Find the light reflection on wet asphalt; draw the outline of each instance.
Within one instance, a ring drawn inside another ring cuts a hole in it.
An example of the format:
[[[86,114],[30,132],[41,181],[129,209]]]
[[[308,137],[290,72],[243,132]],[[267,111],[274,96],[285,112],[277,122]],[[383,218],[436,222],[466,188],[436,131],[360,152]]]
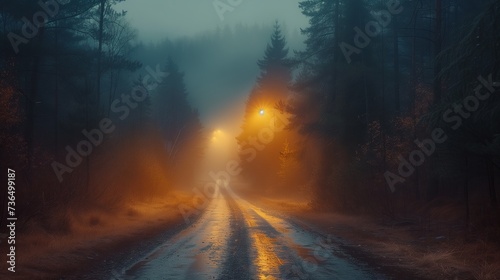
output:
[[[228,241],[230,226],[229,224],[230,212],[224,198],[220,196],[212,201],[201,218],[190,227],[173,237],[147,257],[130,268],[126,273],[127,279],[215,279],[219,273],[220,265],[225,259],[227,242]]]
[[[364,279],[386,279],[386,278],[353,261],[336,246],[336,240],[299,227],[282,218],[265,211],[234,195],[232,198],[237,204],[245,221],[241,224],[246,225],[249,249],[240,251],[249,253],[251,266],[249,270],[251,275],[242,275],[240,279]],[[126,270],[123,279],[224,279],[222,271],[239,268],[223,267],[228,256],[228,245],[232,238],[231,218],[235,217],[228,206],[226,195],[221,195],[212,201],[200,219],[187,229],[183,230]]]

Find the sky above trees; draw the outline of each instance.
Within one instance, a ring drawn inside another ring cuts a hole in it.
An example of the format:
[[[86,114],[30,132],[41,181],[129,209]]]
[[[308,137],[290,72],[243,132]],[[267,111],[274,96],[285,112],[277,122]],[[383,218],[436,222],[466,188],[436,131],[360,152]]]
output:
[[[232,10],[223,13],[222,21],[213,3],[227,4],[228,0],[165,0],[133,0],[123,2],[117,5],[116,10],[128,10],[128,18],[132,24],[139,32],[139,39],[148,42],[155,42],[163,39],[167,36],[171,38],[196,35],[205,31],[210,31],[227,25],[233,26],[239,23],[252,25],[257,24],[271,25],[276,19],[285,24],[286,28],[293,29],[303,28],[307,26],[307,18],[302,15],[298,6],[299,0],[244,0]]]

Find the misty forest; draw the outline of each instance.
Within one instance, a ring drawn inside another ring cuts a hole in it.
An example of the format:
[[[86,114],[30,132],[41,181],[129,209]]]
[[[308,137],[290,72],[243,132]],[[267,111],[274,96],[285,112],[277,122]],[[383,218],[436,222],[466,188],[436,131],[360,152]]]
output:
[[[182,0],[1,0],[0,5],[0,185],[0,279],[456,279],[500,279],[500,0]]]

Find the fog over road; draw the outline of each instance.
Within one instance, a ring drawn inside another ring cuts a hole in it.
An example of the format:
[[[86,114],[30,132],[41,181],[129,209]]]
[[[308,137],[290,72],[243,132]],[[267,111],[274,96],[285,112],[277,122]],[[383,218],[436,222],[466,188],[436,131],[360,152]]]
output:
[[[202,216],[191,225],[172,236],[148,253],[139,257],[134,263],[122,269],[121,273],[113,272],[112,279],[291,279],[388,279],[373,271],[365,265],[358,263],[339,249],[338,242],[334,237],[325,235],[301,225],[294,220],[273,212],[264,210],[225,190],[209,204]]]

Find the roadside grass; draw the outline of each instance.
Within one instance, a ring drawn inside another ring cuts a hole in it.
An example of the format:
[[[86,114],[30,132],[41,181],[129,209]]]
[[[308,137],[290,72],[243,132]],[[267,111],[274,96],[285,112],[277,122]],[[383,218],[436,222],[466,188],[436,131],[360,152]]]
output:
[[[463,224],[456,216],[457,211],[451,206],[425,210],[432,224],[428,223],[424,220],[406,223],[392,222],[371,217],[342,215],[337,213],[315,211],[302,202],[274,199],[261,199],[254,202],[268,208],[287,213],[338,237],[366,253],[373,259],[389,266],[397,266],[410,271],[414,271],[424,279],[448,279],[459,280],[463,279],[490,280],[500,279],[500,245],[491,232],[496,230],[485,230],[473,224],[468,230],[464,229]]]
[[[118,208],[111,209],[102,209],[71,211],[61,212],[59,217],[52,217],[52,220],[60,220],[67,224],[67,230],[55,233],[39,222],[33,222],[27,225],[24,231],[16,239],[16,272],[14,279],[26,279],[35,275],[37,279],[53,277],[59,273],[66,273],[81,267],[86,262],[99,259],[110,253],[110,248],[114,248],[115,244],[129,241],[140,240],[146,233],[159,228],[166,230],[170,228],[183,223],[183,218],[178,209],[178,205],[182,203],[191,203],[192,198],[189,193],[176,192],[172,191],[168,197],[144,202],[137,202],[125,204]],[[6,271],[5,265],[2,263],[2,271]],[[0,278],[4,277],[0,272]]]
[[[500,265],[498,262],[495,264],[484,262],[477,271],[474,271],[474,275],[475,279],[483,279],[488,280],[499,279],[500,271]]]

